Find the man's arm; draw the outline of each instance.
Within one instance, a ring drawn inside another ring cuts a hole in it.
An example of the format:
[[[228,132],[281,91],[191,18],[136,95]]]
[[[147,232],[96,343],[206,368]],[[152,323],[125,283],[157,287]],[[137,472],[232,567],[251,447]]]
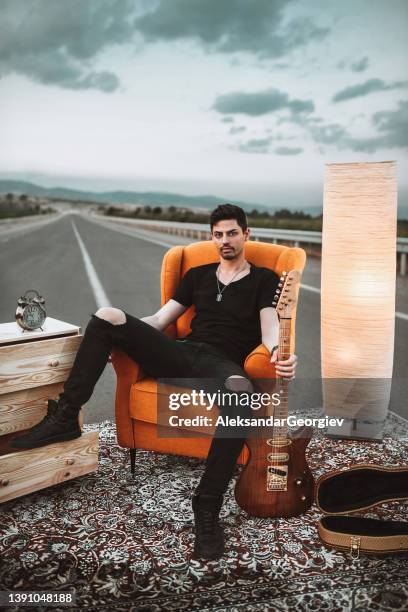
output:
[[[294,378],[297,361],[297,355],[291,354],[288,360],[277,360],[278,349],[271,350],[279,344],[279,320],[276,309],[272,307],[265,307],[260,310],[260,320],[261,326],[262,342],[267,349],[271,352],[271,363],[275,362],[275,369],[278,376],[290,379]]]
[[[141,320],[155,328],[160,331],[164,331],[168,325],[172,323],[177,320],[180,315],[187,309],[187,307],[172,299],[171,299],[164,305],[153,315],[141,318]]]

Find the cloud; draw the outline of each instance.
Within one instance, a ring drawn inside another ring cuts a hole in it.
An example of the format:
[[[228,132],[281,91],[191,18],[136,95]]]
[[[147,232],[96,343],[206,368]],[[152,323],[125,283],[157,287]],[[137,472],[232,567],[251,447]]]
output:
[[[404,87],[408,84],[408,81],[397,81],[387,85],[382,79],[370,79],[363,83],[348,87],[336,93],[332,99],[333,102],[338,102],[363,96],[373,92],[383,91],[396,89]]]
[[[161,0],[152,11],[137,18],[134,22],[147,41],[171,41],[183,39],[194,40],[208,51],[225,53],[246,52],[261,58],[281,57],[291,50],[305,45],[310,41],[323,39],[330,30],[316,26],[310,18],[297,18],[285,23],[284,20],[286,7],[291,4],[291,0],[229,0],[225,2],[218,0],[170,0],[172,2]]]
[[[0,71],[2,75],[13,74],[21,74],[39,83],[51,84],[70,89],[95,89],[105,92],[110,92],[119,88],[119,78],[111,71],[94,71],[92,64],[103,50],[112,45],[128,42],[134,35],[134,29],[130,20],[134,6],[131,0],[99,0],[95,2],[84,2],[80,0],[70,0],[70,3],[39,0],[1,0],[2,17],[0,24]]]
[[[369,64],[369,60],[367,56],[351,64],[351,70],[355,72],[361,72],[366,70]]]
[[[322,117],[311,115],[307,104],[298,104],[305,101],[291,101],[286,93],[275,90],[249,94],[238,92],[221,96],[216,101],[214,106],[219,112],[240,113],[256,116],[283,109],[291,109],[291,114],[278,118],[278,124],[291,123],[299,126],[319,147],[330,146],[342,150],[371,153],[381,150],[398,148],[403,149],[408,149],[408,100],[400,101],[397,109],[377,112],[372,115],[371,120],[373,128],[371,137],[357,137],[352,134],[347,127],[338,122],[325,123]],[[251,139],[237,146],[238,150],[247,153],[261,153],[265,154],[271,152],[271,143],[282,139],[275,134],[268,137]],[[279,155],[297,155],[303,152],[302,146],[286,146],[284,141],[281,146],[275,148],[273,152]]]
[[[270,89],[254,93],[238,92],[234,92],[218,96],[213,104],[213,108],[220,113],[225,114],[235,114],[239,113],[254,116],[258,116],[284,109],[289,109],[293,114],[306,113],[311,113],[314,109],[314,103],[310,100],[290,100],[287,93],[272,88]]]
[[[286,8],[294,0],[230,0],[223,2],[216,0],[158,0],[154,2],[127,0],[70,0],[66,2],[51,0],[1,0],[0,45],[0,75],[21,74],[38,83],[51,84],[70,89],[96,89],[106,92],[115,91],[120,85],[118,77],[111,71],[95,69],[95,64],[104,51],[113,45],[129,44],[142,37],[146,42],[161,41],[194,40],[206,51],[225,53],[247,52],[259,58],[281,58],[294,48],[300,48],[310,41],[322,39],[328,33],[328,29],[317,27],[309,18],[286,19]],[[232,56],[231,61],[239,60]]]
[[[246,127],[244,126],[234,126],[230,128],[229,133],[229,134],[233,135],[244,132],[246,129]]]
[[[116,90],[119,86],[119,80],[116,75],[110,72],[103,71],[105,72],[94,73],[90,73],[80,81],[80,88],[93,88],[98,89],[105,92],[111,92]]]
[[[303,148],[297,147],[287,147],[283,146],[275,149],[274,152],[279,155],[297,155],[303,152]]]
[[[390,133],[401,132],[405,131],[407,134],[408,126],[408,100],[399,102],[399,109],[392,111],[382,111],[378,112],[373,115],[373,122],[380,131],[384,131]]]
[[[362,152],[373,153],[378,150],[399,148],[408,149],[408,100],[399,102],[398,109],[390,111],[383,111],[375,113],[372,118],[372,124],[378,130],[375,136],[367,138],[359,138],[352,136],[348,130],[339,124],[316,125],[308,124],[306,128],[314,141],[319,144],[334,145],[340,150],[349,149],[356,152]]]
[[[221,122],[226,123],[233,123],[234,121],[233,117],[232,117],[224,116],[226,117],[222,117]]]
[[[242,143],[237,147],[239,151],[246,153],[267,154],[272,152],[270,147],[271,143],[277,138],[268,137],[262,138],[250,139],[244,143]],[[278,155],[290,156],[291,155],[297,155],[303,152],[303,148],[299,147],[294,147],[280,146],[275,148],[273,152]]]
[[[408,100],[406,101],[400,101],[398,109],[391,111],[383,111],[375,113],[372,118],[372,123],[380,133],[377,137],[369,139],[351,140],[355,151],[374,151],[380,148],[408,148]]]
[[[296,99],[288,102],[288,107],[295,115],[305,113],[310,113],[314,111],[314,103],[310,100],[300,100]]]
[[[251,139],[244,143],[242,143],[238,146],[238,150],[242,152],[249,153],[258,153],[264,154],[269,152],[269,146],[273,138],[260,138],[258,139]]]
[[[315,125],[311,124],[308,126],[309,132],[316,143],[325,144],[337,144],[344,141],[347,136],[347,131],[344,127],[339,124],[335,123],[336,124],[330,123],[332,124],[320,125]]]
[[[391,149],[408,149],[408,100],[399,101],[398,109],[377,112],[372,116],[371,121],[373,128],[373,137],[356,137],[343,125],[339,123],[325,123],[322,118],[303,113],[292,114],[288,117],[281,118],[277,123],[294,123],[303,129],[305,134],[309,136],[317,145],[334,147],[340,150],[348,150],[359,152],[373,153],[378,150]],[[251,139],[239,145],[238,150],[247,153],[271,153],[270,144],[279,140],[289,140],[274,134],[269,137],[263,138]],[[282,146],[275,148],[274,153],[280,155],[296,155],[303,152],[303,148],[299,146],[287,146],[282,142]]]
[[[273,70],[277,69],[282,70],[286,70],[292,68],[292,66],[290,63],[286,62],[277,62],[273,64]]]

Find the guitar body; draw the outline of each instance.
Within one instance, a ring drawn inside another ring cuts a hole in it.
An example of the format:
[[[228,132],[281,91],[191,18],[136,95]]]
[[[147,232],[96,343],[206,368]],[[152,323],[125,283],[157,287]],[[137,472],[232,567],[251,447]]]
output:
[[[287,470],[286,476],[281,483],[287,490],[268,490],[268,477],[270,482],[271,478],[268,472],[271,466],[268,456],[271,450],[267,443],[267,438],[248,438],[246,443],[249,449],[250,457],[241,474],[235,489],[235,497],[239,506],[251,515],[259,517],[268,517],[272,518],[297,516],[307,511],[313,503],[314,495],[314,479],[305,457],[305,452],[310,440],[309,430],[306,428],[292,438],[287,439],[288,445],[279,447],[279,454],[288,454],[287,460],[281,462],[273,461],[273,469],[278,472],[278,476],[272,475],[272,479],[276,483],[271,486],[280,486],[279,472]]]

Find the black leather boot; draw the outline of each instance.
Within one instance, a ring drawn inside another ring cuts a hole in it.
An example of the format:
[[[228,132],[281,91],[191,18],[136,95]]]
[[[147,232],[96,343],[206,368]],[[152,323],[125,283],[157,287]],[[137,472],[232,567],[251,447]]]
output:
[[[194,548],[194,552],[196,556],[203,559],[212,560],[220,558],[224,552],[224,535],[223,530],[219,524],[219,514],[223,500],[223,496],[219,496],[204,494],[197,492],[193,495],[192,504],[195,520],[195,532],[196,536]]]
[[[47,413],[42,421],[23,434],[16,437],[10,442],[10,447],[18,449],[25,449],[41,447],[51,443],[71,440],[81,436],[81,432],[78,421],[78,415],[80,408],[72,406],[65,400],[60,397],[58,401],[52,400],[48,400],[48,406]]]

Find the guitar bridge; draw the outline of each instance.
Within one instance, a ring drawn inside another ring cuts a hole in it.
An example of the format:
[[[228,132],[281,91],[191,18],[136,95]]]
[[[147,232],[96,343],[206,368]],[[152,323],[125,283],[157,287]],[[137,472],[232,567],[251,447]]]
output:
[[[268,466],[267,471],[267,491],[287,491],[287,482],[288,466],[282,465],[277,466]]]

